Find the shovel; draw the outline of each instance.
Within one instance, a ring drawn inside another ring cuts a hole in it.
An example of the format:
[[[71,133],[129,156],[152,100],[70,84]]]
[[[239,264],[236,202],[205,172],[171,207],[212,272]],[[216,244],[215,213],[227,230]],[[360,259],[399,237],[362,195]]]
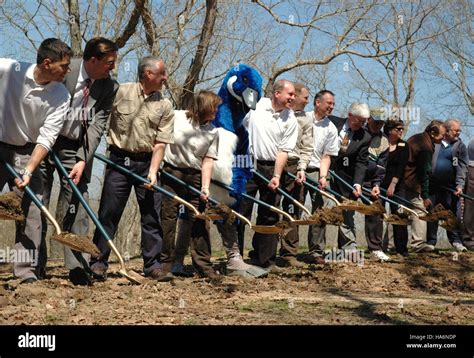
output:
[[[217,206],[223,207],[224,206],[226,211],[230,211],[232,215],[236,216],[238,218],[243,222],[248,225],[251,229],[259,233],[266,234],[272,234],[281,233],[286,229],[279,226],[254,225],[244,216],[217,201],[217,200],[211,197],[208,197],[209,202]],[[161,174],[164,175],[197,194],[200,195],[201,193],[199,190],[170,174],[162,170],[161,169]]]
[[[48,218],[55,228],[56,234],[52,236],[52,239],[57,241],[77,251],[88,253],[94,256],[98,256],[100,254],[100,250],[96,246],[88,237],[80,236],[66,232],[62,232],[60,227],[56,220],[29,186],[25,186],[24,190],[31,199],[44,215]],[[6,162],[2,162],[7,171],[15,178],[21,179],[20,175],[18,174],[10,164]]]
[[[396,214],[384,214],[384,221],[393,225],[407,225],[411,223],[411,220],[407,217]],[[417,213],[413,210],[385,196],[379,195],[380,198],[396,206],[404,211],[409,213],[417,217],[419,217]],[[364,188],[362,189],[368,193],[372,192],[370,190],[370,189],[362,187]]]
[[[57,156],[54,152],[49,152],[58,170],[61,174],[68,182],[73,191],[76,195],[86,211],[91,218],[94,223],[101,234],[106,240],[108,245],[117,257],[119,261],[120,265],[119,274],[120,274],[131,282],[137,284],[143,283],[143,277],[137,273],[131,270],[127,271],[124,261],[121,255],[114,244],[112,240],[100,222],[97,217],[84,198],[74,182],[69,176],[66,170]]]
[[[425,214],[421,216],[419,214],[418,217],[421,220],[429,222],[435,221],[439,221],[440,219],[438,215],[431,213],[427,210],[424,208],[415,205],[408,200],[400,196],[394,194],[393,197],[401,202],[405,203],[408,206],[412,207],[413,209],[417,209],[423,212]],[[385,193],[388,191],[384,188],[380,188],[381,191]]]
[[[311,214],[310,210],[305,207],[304,205],[294,198],[288,193],[279,187],[277,189],[278,193],[279,193],[284,196],[291,201],[297,206],[303,210],[307,215],[311,216]],[[270,183],[270,180],[260,173],[254,169],[251,171],[266,183]],[[312,223],[308,223],[309,226]]]
[[[385,211],[384,207],[378,201],[373,203],[370,199],[363,195],[359,197],[370,205],[366,205],[362,203],[345,198],[341,196],[343,198],[343,202],[341,203],[340,208],[347,210],[353,210],[361,213],[365,215],[374,215],[383,214]],[[330,170],[331,175],[337,179],[349,189],[354,191],[354,187],[334,172],[334,171]],[[336,192],[326,189],[334,195]]]
[[[319,220],[319,225],[327,224],[332,225],[340,225],[343,221],[342,211],[341,204],[334,195],[328,193],[309,183],[308,181],[315,182],[307,177],[303,184],[309,188],[318,192],[322,195],[325,196],[331,200],[334,201],[337,207],[331,208],[318,208],[312,216],[312,218]],[[296,180],[296,176],[291,173],[286,172],[289,177]]]
[[[265,202],[255,198],[245,193],[240,193],[239,195],[257,204],[265,207],[276,213],[280,214],[285,217],[289,220],[291,224],[296,225],[312,225],[318,222],[314,220],[296,220],[289,214],[280,209]],[[213,183],[229,191],[233,191],[233,188],[215,180],[212,180]]]
[[[176,195],[172,193],[157,185],[153,185],[152,188],[161,193],[169,197],[175,201],[185,206],[193,212],[196,218],[206,220],[219,220],[223,218],[220,216],[209,216],[201,213],[190,203]],[[146,179],[118,164],[103,156],[98,154],[94,154],[95,158],[96,158],[109,165],[115,169],[127,175],[144,184],[149,184],[150,182]]]

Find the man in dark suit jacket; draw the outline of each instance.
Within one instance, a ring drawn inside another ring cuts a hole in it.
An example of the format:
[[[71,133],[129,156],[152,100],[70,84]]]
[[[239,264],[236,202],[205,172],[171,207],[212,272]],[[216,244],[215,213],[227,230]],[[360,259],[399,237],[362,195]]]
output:
[[[371,140],[371,136],[363,127],[370,115],[368,104],[355,102],[349,108],[348,118],[341,118],[333,116],[329,117],[336,127],[339,134],[340,144],[340,150],[338,155],[332,162],[332,169],[347,182],[351,184],[355,189],[351,190],[336,178],[332,178],[331,187],[344,196],[356,200],[362,193],[362,188],[368,164],[368,148]],[[356,247],[356,241],[354,219],[354,211],[344,211],[344,224],[339,226],[338,239],[338,245],[340,249],[354,250]]]
[[[72,59],[70,66],[70,72],[67,76],[64,83],[71,95],[70,111],[58,138],[52,149],[59,158],[73,180],[78,186],[85,199],[88,200],[88,185],[91,179],[93,156],[101,140],[114,99],[118,89],[118,83],[110,77],[110,71],[115,68],[118,48],[114,42],[104,38],[98,37],[88,41],[84,50],[83,59]],[[56,214],[62,226],[62,230],[71,232],[78,235],[87,235],[88,231],[89,217],[64,178],[62,178]],[[70,270],[69,276],[72,282],[77,285],[87,285],[91,283],[88,267],[89,258],[85,255],[65,247],[65,264]],[[54,172],[56,168],[52,158],[46,158],[41,167],[43,176],[44,194],[43,201],[49,205]],[[42,232],[46,236],[46,229]]]

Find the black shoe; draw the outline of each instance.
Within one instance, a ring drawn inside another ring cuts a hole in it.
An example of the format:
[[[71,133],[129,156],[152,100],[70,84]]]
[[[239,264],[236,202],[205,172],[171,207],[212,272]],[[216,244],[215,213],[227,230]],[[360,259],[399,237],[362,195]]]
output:
[[[86,286],[91,286],[92,284],[91,277],[84,269],[80,267],[77,267],[69,271],[69,278],[71,282],[75,285]]]
[[[34,283],[38,281],[36,278],[32,277],[25,279],[20,282],[20,284],[29,284]]]
[[[100,282],[106,281],[107,277],[107,269],[100,267],[91,267],[92,274],[92,278],[97,281],[102,281]]]

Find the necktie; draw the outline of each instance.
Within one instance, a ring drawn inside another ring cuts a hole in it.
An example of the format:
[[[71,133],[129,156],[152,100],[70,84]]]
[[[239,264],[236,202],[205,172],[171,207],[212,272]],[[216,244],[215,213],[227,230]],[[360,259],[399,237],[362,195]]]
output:
[[[347,127],[345,135],[342,141],[342,146],[348,146],[351,132],[351,130],[352,129],[348,128]]]
[[[81,110],[82,118],[82,135],[80,139],[84,145],[84,148],[87,152],[88,148],[88,138],[87,131],[89,124],[89,112],[87,109],[87,104],[89,99],[90,93],[90,89],[92,82],[93,81],[89,78],[85,80],[85,86],[83,89],[82,112]]]

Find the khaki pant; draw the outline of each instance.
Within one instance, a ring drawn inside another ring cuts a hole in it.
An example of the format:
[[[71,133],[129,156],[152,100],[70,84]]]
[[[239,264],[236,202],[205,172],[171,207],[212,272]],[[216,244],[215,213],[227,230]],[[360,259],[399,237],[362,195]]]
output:
[[[427,225],[426,221],[421,220],[415,216],[413,216],[411,226],[412,239],[410,247],[415,251],[420,248],[426,244]],[[423,209],[424,205],[423,201],[421,198],[420,194],[409,191],[406,191],[405,198],[411,202],[414,205]],[[424,214],[423,210],[417,209],[413,210],[420,216]]]

